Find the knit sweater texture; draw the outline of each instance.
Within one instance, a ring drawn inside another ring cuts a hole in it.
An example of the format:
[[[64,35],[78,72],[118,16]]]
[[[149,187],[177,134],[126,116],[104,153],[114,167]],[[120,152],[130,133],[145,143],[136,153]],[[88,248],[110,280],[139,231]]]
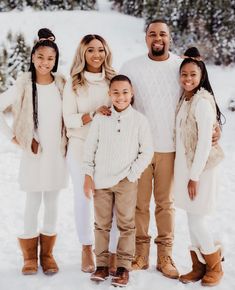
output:
[[[140,113],[139,113],[130,106],[119,114],[112,106],[112,115],[109,117],[98,115],[94,118],[85,144],[84,165],[84,173],[93,177],[96,189],[108,188],[114,186],[121,180],[126,177],[132,182],[136,181],[150,162],[153,155],[153,150],[151,134],[147,119]]]
[[[180,96],[179,75],[179,67],[182,60],[177,56],[171,53],[170,52],[168,60],[162,61],[155,61],[150,59],[147,54],[136,58],[125,63],[121,69],[121,73],[127,75],[131,80],[133,84],[135,101],[134,106],[137,110],[145,115],[149,121],[152,133],[154,145],[154,152],[174,152],[175,150],[174,138],[175,114],[176,107]]]
[[[87,113],[92,113],[98,108],[103,105],[110,106],[111,102],[110,98],[108,94],[108,82],[105,76],[105,72],[103,69],[102,73],[92,73],[85,71],[84,76],[86,80],[86,84],[82,86],[79,86],[76,92],[76,94],[72,88],[72,78],[69,78],[65,86],[64,92],[63,105],[63,111],[64,121],[66,126],[68,138],[72,137],[79,138],[85,140],[88,133],[91,122],[84,125],[82,121],[82,116]]]

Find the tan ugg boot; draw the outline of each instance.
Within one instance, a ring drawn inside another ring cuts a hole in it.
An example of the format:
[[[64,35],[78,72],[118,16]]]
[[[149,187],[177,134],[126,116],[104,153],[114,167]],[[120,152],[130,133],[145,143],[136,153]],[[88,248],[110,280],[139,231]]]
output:
[[[56,235],[50,236],[44,234],[40,234],[40,263],[42,267],[44,274],[49,275],[51,275],[57,273],[59,269],[55,260],[52,253],[56,239]]]
[[[116,253],[110,253],[109,258],[109,274],[113,276],[114,276],[117,270],[117,257]]]
[[[179,279],[181,282],[186,284],[187,283],[194,282],[198,281],[202,279],[206,272],[206,266],[205,261],[202,256],[198,248],[194,248],[192,246],[190,252],[192,263],[192,271],[186,274],[180,276]]]
[[[223,272],[221,262],[221,251],[220,247],[217,251],[211,254],[202,254],[206,262],[206,272],[201,282],[202,286],[213,286],[218,285],[223,275]]]
[[[38,251],[38,237],[36,237],[27,239],[22,238],[18,238],[19,243],[23,254],[24,261],[24,265],[22,269],[22,274],[27,275],[29,275],[36,274],[38,269],[38,255],[37,257]]]
[[[95,265],[93,256],[92,245],[83,245],[82,248],[82,262],[81,269],[82,271],[87,273],[91,273],[95,271]]]

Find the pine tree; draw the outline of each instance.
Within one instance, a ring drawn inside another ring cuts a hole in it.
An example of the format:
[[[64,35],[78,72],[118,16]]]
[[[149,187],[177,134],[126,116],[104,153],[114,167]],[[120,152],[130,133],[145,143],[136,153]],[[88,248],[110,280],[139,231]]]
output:
[[[14,36],[9,31],[6,41],[3,45],[3,49],[0,57],[1,61],[0,72],[2,89],[6,89],[12,84],[13,84],[19,73],[27,71],[29,67],[30,57],[30,48],[25,42],[24,36],[21,34]]]
[[[134,0],[128,1],[130,0],[124,0],[122,4],[122,8],[121,11],[126,14],[131,15],[138,17],[140,17],[142,16],[143,8],[143,0]]]

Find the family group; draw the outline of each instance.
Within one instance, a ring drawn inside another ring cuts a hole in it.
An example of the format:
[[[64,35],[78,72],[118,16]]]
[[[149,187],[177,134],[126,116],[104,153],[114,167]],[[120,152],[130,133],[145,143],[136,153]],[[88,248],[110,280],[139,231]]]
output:
[[[221,263],[223,256],[221,244],[215,242],[205,217],[215,210],[216,202],[217,165],[223,158],[223,152],[218,143],[221,132],[221,113],[215,99],[205,64],[197,47],[190,47],[181,58],[170,51],[171,38],[168,24],[163,20],[156,19],[147,24],[145,39],[148,52],[123,64],[118,75],[112,67],[112,55],[108,44],[100,35],[90,34],[82,38],[76,51],[68,80],[58,73],[59,52],[54,35],[48,28],[39,29],[38,39],[32,49],[29,71],[21,74],[13,86],[0,95],[0,130],[14,143],[22,149],[22,155],[19,172],[20,187],[26,194],[23,233],[17,238],[24,257],[23,275],[37,274],[39,258],[43,272],[50,275],[58,272],[59,268],[53,256],[53,250],[56,240],[56,225],[58,217],[59,191],[67,186],[68,177],[67,168],[71,177],[74,190],[74,209],[77,234],[82,247],[81,271],[90,272],[92,281],[103,281],[112,275],[111,285],[124,287],[128,285],[130,270],[148,270],[151,238],[148,232],[150,219],[150,199],[154,195],[157,236],[154,241],[157,248],[156,269],[169,278],[178,279],[184,283],[200,281],[203,286],[213,286],[219,283],[223,275]],[[174,206],[184,209],[187,215],[191,245],[189,249],[192,262],[192,271],[180,276],[172,257],[174,234]],[[8,125],[5,111],[10,105],[13,116],[13,126]],[[38,214],[43,199],[44,207],[43,226],[39,228]],[[96,262],[93,256],[94,247]]]

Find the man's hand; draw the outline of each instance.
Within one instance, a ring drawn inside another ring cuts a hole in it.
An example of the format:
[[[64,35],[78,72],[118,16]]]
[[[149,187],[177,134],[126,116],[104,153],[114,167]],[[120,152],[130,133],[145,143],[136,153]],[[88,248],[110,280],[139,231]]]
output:
[[[188,183],[188,193],[191,200],[194,200],[197,194],[198,188],[198,181],[194,181],[190,179]]]
[[[85,175],[84,188],[84,192],[86,197],[89,199],[95,194],[94,189],[95,189],[95,185],[93,180],[91,176],[87,175]]]
[[[214,128],[212,136],[212,146],[213,146],[217,145],[219,140],[221,136],[221,130],[219,125],[217,124],[218,125]]]

